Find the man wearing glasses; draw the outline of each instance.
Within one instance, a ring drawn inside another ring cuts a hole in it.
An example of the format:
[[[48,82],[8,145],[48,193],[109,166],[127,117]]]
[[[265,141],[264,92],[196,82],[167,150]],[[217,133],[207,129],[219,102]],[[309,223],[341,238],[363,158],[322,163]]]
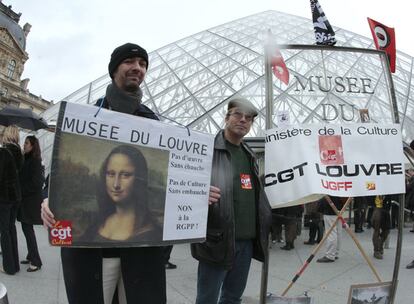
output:
[[[211,185],[212,189],[220,192],[219,202],[210,204],[208,217],[206,242],[192,245],[192,256],[199,261],[198,272],[196,304],[217,304],[220,297],[219,303],[240,303],[246,284],[252,257],[262,262],[264,258],[264,252],[268,244],[268,238],[271,222],[271,209],[258,176],[258,169],[254,153],[241,141],[249,132],[257,114],[255,107],[246,99],[237,97],[230,100],[225,120],[225,128],[218,133],[215,140]]]

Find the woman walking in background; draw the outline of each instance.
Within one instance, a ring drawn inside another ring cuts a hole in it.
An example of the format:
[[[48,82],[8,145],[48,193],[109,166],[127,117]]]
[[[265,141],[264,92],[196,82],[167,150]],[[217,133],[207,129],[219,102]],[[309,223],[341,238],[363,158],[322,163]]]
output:
[[[3,137],[3,147],[0,148],[0,224],[1,244],[3,263],[3,268],[0,270],[8,274],[12,275],[20,270],[19,261],[17,241],[17,234],[15,224],[18,205],[21,199],[21,193],[19,181],[19,172],[22,164],[23,158],[19,144],[19,132],[17,126],[9,126],[4,130]]]
[[[26,260],[21,261],[21,264],[29,264],[28,272],[33,272],[39,270],[42,266],[33,225],[41,225],[42,221],[40,215],[41,204],[43,199],[42,192],[42,188],[44,181],[44,176],[43,172],[40,147],[38,140],[35,136],[30,135],[26,137],[24,144],[24,161],[22,170],[20,176],[20,181],[22,192],[22,199],[17,218],[21,223],[22,229],[26,239],[28,252]]]

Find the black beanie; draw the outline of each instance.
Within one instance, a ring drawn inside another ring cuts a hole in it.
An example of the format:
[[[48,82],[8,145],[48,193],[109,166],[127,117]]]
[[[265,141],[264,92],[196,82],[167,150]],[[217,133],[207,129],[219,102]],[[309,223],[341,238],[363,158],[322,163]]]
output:
[[[114,51],[112,52],[110,61],[108,67],[109,74],[111,78],[113,78],[113,74],[119,65],[124,60],[128,58],[136,57],[140,57],[144,59],[145,60],[147,64],[147,69],[149,64],[148,55],[147,51],[141,47],[139,45],[130,43],[126,43],[126,44],[120,46],[114,49]]]

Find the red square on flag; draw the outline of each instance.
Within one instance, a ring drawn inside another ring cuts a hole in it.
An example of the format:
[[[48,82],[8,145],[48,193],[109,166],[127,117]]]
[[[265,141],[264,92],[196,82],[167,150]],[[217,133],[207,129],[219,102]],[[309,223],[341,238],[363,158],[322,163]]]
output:
[[[335,135],[329,136],[322,135],[324,136],[319,136],[319,141],[320,159],[322,164],[325,165],[340,164],[344,164],[344,160],[342,144],[341,135]]]
[[[241,183],[241,188],[244,189],[252,189],[252,187],[251,178],[249,174],[245,174],[241,173],[240,175]]]
[[[72,245],[72,222],[67,220],[63,220],[61,221],[57,221],[54,226],[54,227],[50,229],[50,234],[51,244],[60,246],[63,245]]]

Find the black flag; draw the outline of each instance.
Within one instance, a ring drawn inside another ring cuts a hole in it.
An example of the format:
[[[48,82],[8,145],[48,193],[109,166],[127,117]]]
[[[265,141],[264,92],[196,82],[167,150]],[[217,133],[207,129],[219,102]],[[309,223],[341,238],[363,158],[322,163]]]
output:
[[[335,34],[326,16],[317,0],[310,0],[315,35],[316,40],[316,44],[321,45],[328,45],[332,46],[336,44]]]

